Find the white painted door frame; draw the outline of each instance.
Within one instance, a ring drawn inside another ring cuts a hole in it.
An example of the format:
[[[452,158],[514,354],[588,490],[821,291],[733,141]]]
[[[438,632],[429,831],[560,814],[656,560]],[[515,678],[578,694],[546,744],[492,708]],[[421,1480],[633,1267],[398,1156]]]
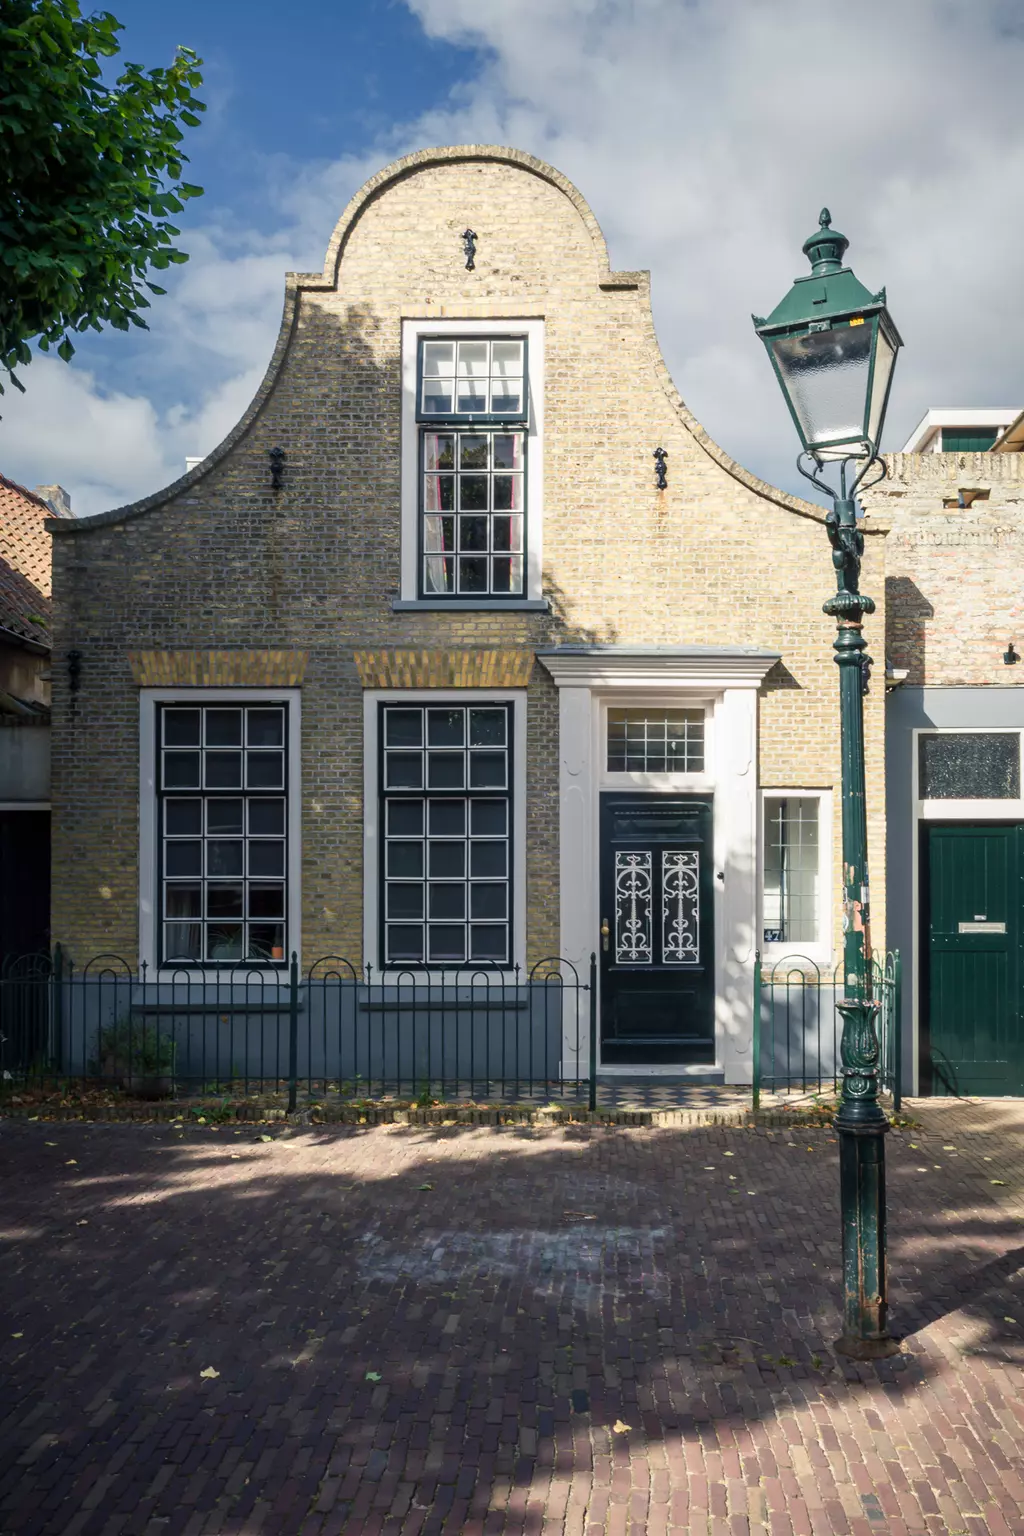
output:
[[[599,812],[601,791],[619,790],[714,796],[715,1066],[687,1070],[672,1066],[628,1069],[630,1075],[705,1075],[723,1072],[727,1083],[748,1083],[752,1075],[753,966],[756,947],[758,842],[757,691],[778,653],[737,648],[679,647],[649,650],[625,647],[563,647],[538,654],[560,692],[559,748],[561,953],[584,977],[599,943]],[[709,723],[705,773],[650,775],[607,772],[605,712],[610,701],[617,705],[650,704],[704,706]],[[564,1069],[568,1075],[576,1069],[575,1044],[566,1039]]]

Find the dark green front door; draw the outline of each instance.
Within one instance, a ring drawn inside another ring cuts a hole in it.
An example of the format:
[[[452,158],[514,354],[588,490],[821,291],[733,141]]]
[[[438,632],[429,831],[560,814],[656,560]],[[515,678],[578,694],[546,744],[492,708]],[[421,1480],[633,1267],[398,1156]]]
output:
[[[1024,1039],[1019,948],[1022,892],[1022,828],[1015,825],[937,825],[922,828],[923,933],[922,938],[922,1088],[935,1094],[1016,1095],[1024,1091]]]
[[[709,1064],[715,1061],[712,829],[711,798],[679,799],[661,795],[607,794],[601,796],[601,1060],[604,1065]]]

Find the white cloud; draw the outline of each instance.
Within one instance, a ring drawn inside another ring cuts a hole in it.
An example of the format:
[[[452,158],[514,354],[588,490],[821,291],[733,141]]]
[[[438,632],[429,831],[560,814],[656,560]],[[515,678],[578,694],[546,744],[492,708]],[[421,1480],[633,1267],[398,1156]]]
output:
[[[851,241],[850,260],[868,286],[884,283],[907,347],[897,370],[889,438],[893,446],[929,404],[1024,404],[1015,320],[1024,216],[1016,191],[1024,172],[1024,123],[1019,110],[1024,28],[1015,0],[862,0],[855,13],[840,0],[523,0],[406,0],[432,37],[484,46],[486,62],[443,109],[394,130],[377,154],[303,167],[281,158],[266,165],[268,203],[279,211],[279,228],[268,236],[213,223],[188,236],[193,257],[168,298],[154,303],[152,345],[138,354],[130,386],[92,348],[87,367],[33,364],[29,397],[4,400],[6,470],[29,480],[64,479],[82,512],[96,510],[103,496],[145,495],[179,472],[186,452],[207,452],[234,423],[266,365],[276,335],[285,268],[318,269],[332,226],[350,193],[388,158],[429,143],[503,141],[538,154],[564,170],[591,202],[609,240],[613,264],[651,269],[658,334],[684,399],[725,447],[757,472],[792,486],[795,441],[748,315],[770,309],[805,264],[799,248],[825,202]]]

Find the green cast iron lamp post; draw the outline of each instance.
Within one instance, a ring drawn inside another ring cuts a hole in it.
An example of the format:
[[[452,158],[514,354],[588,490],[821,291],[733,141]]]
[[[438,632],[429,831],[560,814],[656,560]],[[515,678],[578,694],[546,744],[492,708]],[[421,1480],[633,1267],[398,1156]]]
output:
[[[836,1346],[841,1353],[857,1359],[881,1358],[899,1350],[887,1327],[884,1136],[889,1122],[879,1102],[878,1002],[873,999],[866,828],[863,701],[869,665],[862,629],[863,616],[874,612],[875,602],[858,589],[865,537],[859,528],[855,492],[874,465],[876,482],[886,474],[878,449],[900,337],[888,313],[883,290],[873,296],[842,263],[849,241],[830,227],[831,217],[823,209],[817,231],[803,245],[812,273],[799,279],[768,318],[753,317],[756,331],[763,340],[803,445],[797,468],[834,502],[825,519],[838,589],[822,606],[836,620],[835,659],[839,667],[841,716],[844,996],[836,1003],[843,1020],[841,1044],[842,1090],[836,1125],[840,1146],[844,1289],[843,1333]],[[821,477],[829,463],[838,465],[838,491]]]

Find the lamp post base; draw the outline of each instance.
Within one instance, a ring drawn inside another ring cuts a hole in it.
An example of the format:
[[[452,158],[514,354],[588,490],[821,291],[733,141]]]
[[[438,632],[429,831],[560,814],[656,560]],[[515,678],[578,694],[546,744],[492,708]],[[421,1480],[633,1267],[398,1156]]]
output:
[[[901,1352],[901,1345],[899,1341],[887,1335],[876,1339],[866,1339],[858,1337],[849,1337],[845,1335],[837,1340],[834,1346],[836,1353],[848,1358],[860,1361],[870,1361],[892,1357]]]

